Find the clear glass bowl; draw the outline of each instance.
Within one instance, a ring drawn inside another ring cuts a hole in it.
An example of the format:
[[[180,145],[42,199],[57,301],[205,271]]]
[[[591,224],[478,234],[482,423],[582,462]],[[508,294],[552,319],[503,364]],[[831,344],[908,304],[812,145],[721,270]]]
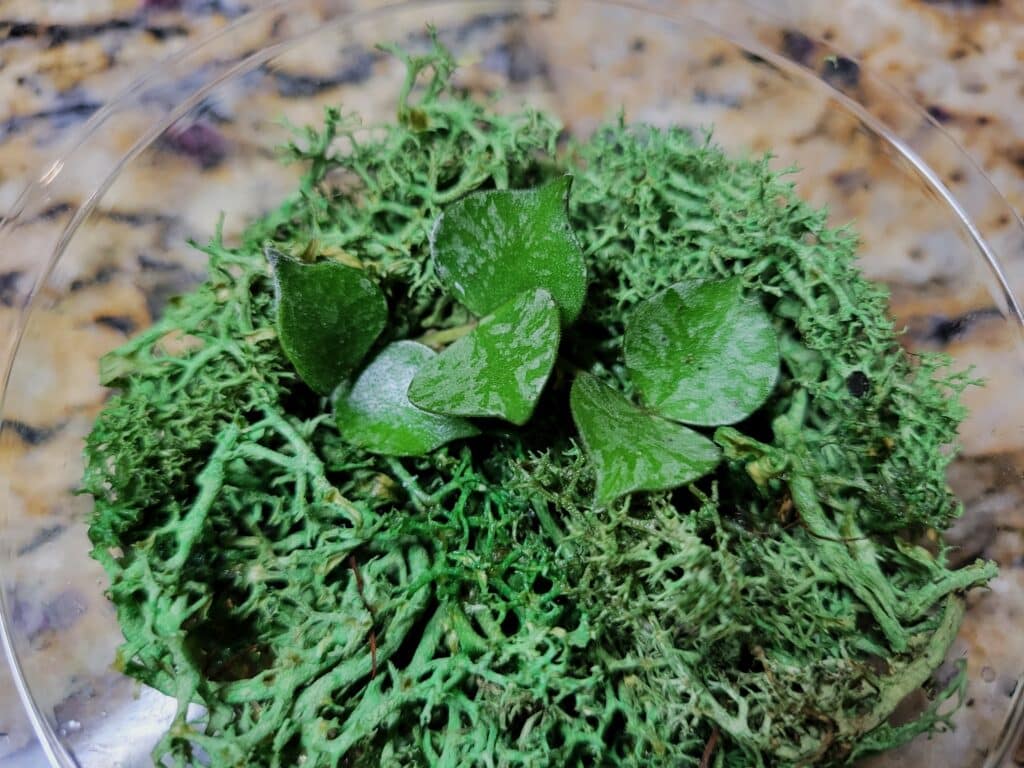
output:
[[[120,633],[84,530],[91,500],[74,494],[82,468],[81,443],[107,395],[96,377],[99,357],[157,318],[169,297],[186,290],[203,276],[204,258],[185,243],[209,238],[222,211],[227,240],[294,188],[299,169],[280,166],[273,151],[292,125],[320,122],[323,106],[340,104],[372,123],[390,119],[402,72],[400,63],[373,48],[380,41],[422,45],[426,23],[434,23],[463,66],[457,78],[466,88],[497,96],[497,109],[530,103],[559,115],[569,132],[583,136],[622,108],[630,121],[714,128],[714,139],[733,153],[775,152],[779,166],[800,165],[795,181],[803,196],[830,209],[833,223],[853,222],[862,237],[861,263],[867,275],[891,287],[893,316],[910,350],[944,350],[988,381],[967,395],[971,413],[961,432],[964,449],[949,478],[966,503],[966,515],[951,533],[960,558],[993,557],[1005,568],[990,590],[976,592],[951,658],[967,656],[970,674],[969,702],[956,716],[957,730],[917,741],[873,765],[1001,766],[1015,748],[1024,634],[1016,629],[1024,609],[1019,515],[1024,495],[1021,315],[1012,295],[1024,288],[1024,226],[972,160],[923,112],[844,56],[780,19],[735,2],[425,2],[379,7],[381,3],[297,0],[256,12],[158,66],[92,119],[73,144],[28,188],[0,229],[6,292],[0,311],[0,357],[6,381],[0,437],[0,622],[16,688],[47,759],[55,766],[148,766],[150,747],[173,713],[169,701],[111,670]],[[12,725],[0,749],[0,765],[39,765],[27,726]],[[13,695],[0,700],[0,726],[13,721]]]

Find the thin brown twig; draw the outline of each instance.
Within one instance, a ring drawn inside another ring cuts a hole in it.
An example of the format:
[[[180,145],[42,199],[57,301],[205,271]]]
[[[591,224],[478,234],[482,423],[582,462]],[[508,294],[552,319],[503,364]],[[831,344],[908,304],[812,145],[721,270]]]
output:
[[[717,726],[714,726],[711,734],[704,748],[700,764],[700,768],[710,768],[715,749],[719,739],[719,731]]]
[[[822,534],[817,534],[807,526],[803,520],[795,520],[792,522],[787,522],[776,530],[754,530],[740,527],[744,534],[750,536],[757,536],[763,539],[767,539],[774,536],[780,532],[784,532],[798,527],[803,528],[812,539],[817,539],[824,542],[834,542],[837,544],[849,544],[852,542],[866,542],[871,538],[867,536],[851,536],[843,537],[825,536]]]
[[[870,536],[846,537],[832,537],[817,533],[811,530],[802,520],[801,525],[810,536],[817,539],[836,543],[848,543],[869,540]]]
[[[357,589],[364,606],[370,614],[375,624],[376,618],[376,614],[374,608],[368,601],[364,592],[364,582],[355,555],[351,554],[349,557],[349,565],[355,577]],[[377,645],[375,628],[371,626],[369,637],[369,642],[371,653],[371,679],[375,679],[377,672]]]
[[[767,531],[748,529],[741,526],[737,526],[744,534],[763,538],[767,538],[775,536],[780,532],[787,532],[803,525],[801,521],[795,520],[780,526],[777,530]]]

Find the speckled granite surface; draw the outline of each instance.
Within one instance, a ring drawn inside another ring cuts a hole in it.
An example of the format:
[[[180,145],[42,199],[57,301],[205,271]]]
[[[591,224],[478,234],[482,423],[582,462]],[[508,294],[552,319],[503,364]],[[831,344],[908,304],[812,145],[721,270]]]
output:
[[[584,132],[625,104],[630,118],[699,126],[715,122],[717,138],[738,151],[775,149],[783,162],[797,161],[809,170],[797,182],[810,199],[829,204],[836,221],[856,220],[863,234],[865,271],[892,285],[896,318],[907,327],[911,347],[947,350],[963,363],[975,363],[991,384],[969,396],[973,413],[963,432],[964,452],[950,478],[968,512],[952,534],[962,560],[981,555],[998,559],[1004,570],[990,592],[971,595],[972,609],[951,657],[967,656],[972,673],[969,700],[954,734],[916,742],[885,765],[980,766],[1008,705],[1024,656],[1024,408],[1022,363],[961,237],[942,202],[922,193],[899,164],[821,91],[800,87],[707,34],[691,32],[684,46],[677,30],[631,16],[594,14],[567,0],[558,12],[518,21],[500,13],[455,34],[483,54],[467,65],[464,83],[473,88],[507,87],[561,113],[570,130]],[[4,574],[7,604],[42,708],[87,765],[140,765],[123,743],[153,735],[136,726],[147,717],[167,717],[166,704],[108,672],[117,638],[98,569],[87,561],[83,520],[89,501],[68,494],[80,469],[79,445],[105,395],[96,382],[95,360],[152,319],[169,296],[194,282],[203,264],[184,244],[186,236],[206,237],[223,209],[229,236],[291,186],[294,172],[279,168],[269,148],[283,135],[274,121],[283,113],[295,123],[316,120],[321,104],[341,102],[367,115],[380,114],[393,98],[399,72],[360,40],[288,54],[247,82],[202,102],[143,155],[107,193],[46,285],[2,414],[11,421],[0,436],[0,489],[7,504],[0,514],[0,541],[18,555]],[[780,0],[764,4],[786,20],[758,28],[760,40],[885,114],[884,100],[865,73],[876,73],[913,97],[983,165],[1017,210],[1024,208],[1024,6],[1012,0],[838,0],[828,4]],[[48,167],[58,148],[104,103],[152,63],[225,26],[246,9],[235,0],[0,0],[0,213],[12,205],[22,185]],[[0,328],[10,328],[43,250],[97,174],[128,147],[146,118],[144,102],[124,116],[103,147],[66,171],[74,177],[19,233],[18,248],[0,253]],[[1001,249],[1011,282],[1024,289],[1024,252],[1009,211],[988,205],[963,157],[941,148],[924,156],[957,197],[975,203],[986,232]],[[0,768],[42,765],[6,670],[0,667]],[[572,85],[588,67],[605,75],[607,88],[589,91]],[[154,110],[188,94],[187,82],[151,97]],[[863,63],[840,58],[823,65],[819,36]],[[384,22],[365,34],[387,37],[394,31]],[[679,64],[651,68],[651,58]]]

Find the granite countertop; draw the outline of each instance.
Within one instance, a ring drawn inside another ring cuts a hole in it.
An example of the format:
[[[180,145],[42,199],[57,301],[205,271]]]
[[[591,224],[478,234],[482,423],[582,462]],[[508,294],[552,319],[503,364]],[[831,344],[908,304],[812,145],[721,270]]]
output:
[[[58,573],[62,547],[85,547],[82,524],[88,501],[68,501],[67,486],[51,468],[54,451],[75,454],[103,395],[95,381],[94,359],[148,322],[168,296],[188,283],[202,265],[175,250],[194,228],[156,212],[133,208],[132,190],[122,185],[109,194],[113,202],[92,234],[138,252],[140,269],[154,280],[147,291],[128,290],[115,279],[113,257],[97,256],[88,279],[67,277],[86,286],[70,306],[39,319],[64,346],[42,351],[32,364],[41,372],[37,389],[4,409],[18,408],[19,417],[0,439],[0,490],[33,525],[3,532],[5,510],[0,510],[0,538],[11,538],[25,567],[45,574],[46,599],[12,593],[7,600],[21,631],[32,638],[34,670],[73,662],[91,670],[109,665],[111,616],[96,571],[74,585]],[[1024,209],[1024,5],[1014,0],[841,0],[830,3],[789,0],[762,0],[789,19],[780,46],[797,62],[811,57],[817,37],[826,40],[916,100],[974,157],[1018,212]],[[45,169],[57,150],[106,100],[130,84],[144,67],[221,28],[256,4],[233,0],[0,0],[0,214],[10,208],[25,182]],[[1024,633],[1013,629],[1024,612],[1024,405],[1011,375],[972,398],[977,416],[964,431],[965,451],[951,478],[971,514],[951,532],[961,557],[987,556],[998,560],[1003,571],[991,590],[997,601],[978,595],[953,654],[967,654],[975,668],[971,683],[984,689],[959,716],[957,741],[916,742],[891,764],[951,765],[948,749],[956,751],[956,765],[977,759],[1012,694],[1024,650]],[[932,289],[951,281],[952,269],[935,243],[900,240],[897,227],[890,243],[864,242],[866,271],[896,283],[910,337],[924,347],[945,349],[980,366],[1015,366],[996,342],[989,302]],[[229,162],[233,115],[225,112],[196,122],[164,138],[159,151],[208,174],[211,192],[189,202],[184,218],[210,224],[220,203],[217,194],[242,195]],[[342,71],[330,61],[288,61],[277,74],[275,98],[294,101],[308,94],[328,94],[376,71],[380,61],[366,53]],[[558,85],[560,58],[578,55],[575,29],[539,26],[527,49],[538,52],[537,61],[513,57],[507,48],[495,48],[510,81],[542,75]],[[0,664],[0,768],[27,768],[44,764],[19,706],[8,670]],[[42,694],[65,734],[73,738],[95,693],[60,677]],[[842,190],[852,217],[873,203],[864,172],[834,163],[825,200]],[[12,314],[33,254],[29,245],[24,253],[0,253],[0,313]],[[821,114],[809,122],[795,107],[792,122],[781,128],[783,148],[800,145],[801,158],[812,157],[811,132],[835,130]],[[141,167],[132,180],[150,195],[165,185],[169,194],[191,194],[165,166]],[[30,231],[41,242],[67,221],[68,205],[57,199]],[[266,169],[267,189],[286,188],[292,181],[261,146],[246,161]],[[1024,289],[1024,251],[1009,251],[1008,273],[1017,290]],[[239,210],[265,208],[273,193],[252,189]],[[959,187],[962,167],[938,167],[954,194],[973,194]],[[55,417],[46,410],[45,400],[80,403],[80,411]],[[685,110],[726,97],[699,87]],[[844,58],[835,76],[857,79],[859,66]],[[167,706],[138,691],[137,708]],[[721,126],[742,144],[743,124]],[[590,115],[595,106],[580,104],[575,114]],[[635,42],[635,55],[657,40]],[[96,648],[81,645],[95,631]],[[74,627],[75,645],[61,640]]]

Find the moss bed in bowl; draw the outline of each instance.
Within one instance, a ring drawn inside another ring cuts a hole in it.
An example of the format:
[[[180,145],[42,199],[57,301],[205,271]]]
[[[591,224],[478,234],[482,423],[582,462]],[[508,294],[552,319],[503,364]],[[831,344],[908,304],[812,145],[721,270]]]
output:
[[[409,56],[395,122],[366,135],[350,116],[329,109],[324,127],[299,132],[286,154],[307,168],[297,193],[247,230],[240,247],[208,242],[209,278],[170,306],[157,323],[102,360],[103,383],[118,388],[87,439],[84,490],[96,497],[89,531],[125,636],[118,663],[123,672],[177,699],[178,715],[153,752],[155,763],[180,766],[575,765],[758,766],[839,765],[892,747],[943,725],[965,688],[962,670],[913,718],[895,726],[889,716],[941,663],[964,614],[963,592],[995,576],[991,562],[949,569],[941,536],[961,508],[944,480],[971,376],[939,355],[908,356],[886,314],[887,294],[854,267],[856,237],[801,200],[768,160],[730,159],[705,136],[617,120],[580,142],[562,142],[558,121],[541,111],[496,114],[451,85],[452,58],[439,44],[427,55]]]

